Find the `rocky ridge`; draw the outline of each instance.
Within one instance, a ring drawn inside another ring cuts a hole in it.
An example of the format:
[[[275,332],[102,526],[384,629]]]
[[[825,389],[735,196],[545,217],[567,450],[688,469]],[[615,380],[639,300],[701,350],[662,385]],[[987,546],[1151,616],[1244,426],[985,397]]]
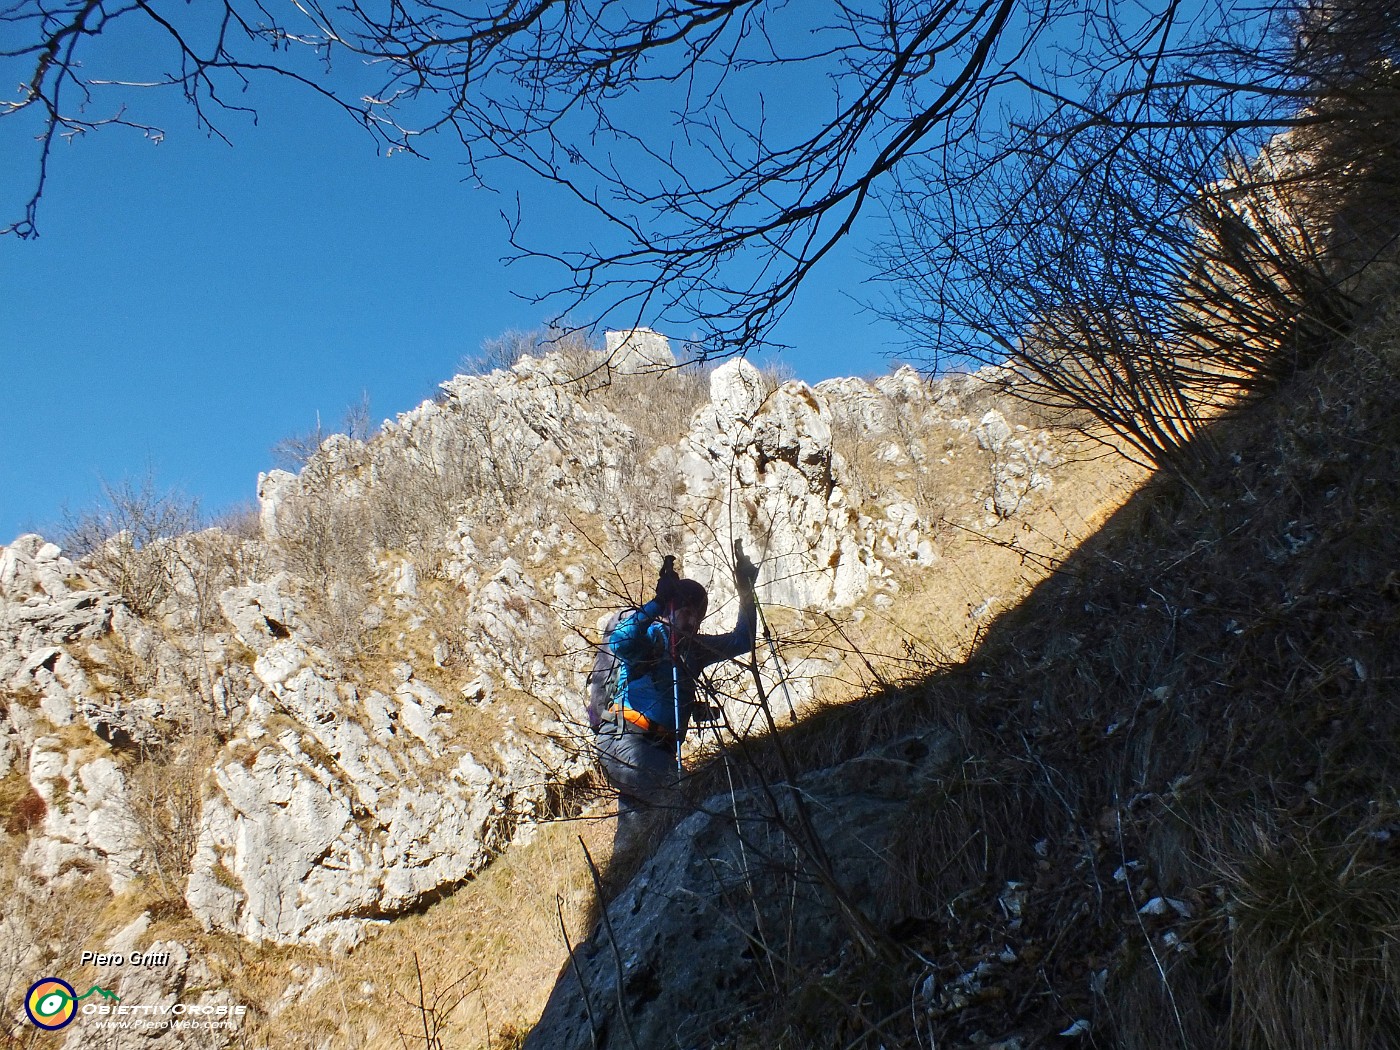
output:
[[[23,536],[0,550],[0,772],[22,797],[9,828],[23,839],[23,877],[34,887],[100,880],[115,894],[159,878],[204,929],[265,943],[350,948],[380,925],[470,877],[557,809],[568,785],[586,780],[590,763],[571,722],[586,656],[569,631],[590,632],[616,601],[605,558],[633,541],[626,517],[650,498],[657,516],[647,527],[674,544],[688,573],[712,587],[712,610],[732,595],[725,555],[736,538],[764,559],[764,603],[790,612],[850,615],[896,592],[908,573],[938,569],[940,517],[988,529],[1048,494],[1063,455],[1047,432],[1008,421],[997,372],[926,382],[907,367],[883,379],[773,384],[745,360],[727,362],[708,376],[708,394],[676,442],[650,445],[627,404],[577,382],[578,360],[552,353],[485,376],[459,376],[443,384],[442,396],[388,422],[368,443],[333,436],[298,474],[274,471],[259,478],[260,535],[204,533],[162,541],[171,590],[154,612],[137,616],[109,578],[38,536]],[[429,504],[423,514],[353,536],[357,577],[298,575],[288,551],[307,545],[316,514],[376,501],[410,511],[405,495],[442,495],[450,481],[458,498],[450,521]],[[327,628],[345,595],[354,637],[374,640],[377,664]],[[182,778],[191,786],[192,809],[173,819],[169,793]],[[205,757],[182,754],[179,741],[195,736],[212,741]],[[199,556],[216,545],[239,553],[209,568]],[[668,363],[655,338],[640,357],[645,367]],[[446,529],[424,555],[423,521]],[[798,668],[812,676],[831,672],[831,657]],[[162,794],[150,795],[152,763],[164,770]],[[947,481],[970,476],[978,487],[949,492]],[[816,687],[799,675],[798,703]],[[183,842],[173,860],[162,843]]]

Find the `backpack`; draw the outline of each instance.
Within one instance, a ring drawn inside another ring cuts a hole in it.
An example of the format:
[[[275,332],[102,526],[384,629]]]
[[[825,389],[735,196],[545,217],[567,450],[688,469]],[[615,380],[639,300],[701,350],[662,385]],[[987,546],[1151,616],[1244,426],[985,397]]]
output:
[[[624,616],[633,610],[620,610],[609,617],[603,628],[603,641],[594,645],[595,657],[592,669],[587,673],[585,707],[590,727],[594,732],[598,730],[603,716],[614,701],[617,688],[620,662],[612,651],[608,643],[613,632]]]

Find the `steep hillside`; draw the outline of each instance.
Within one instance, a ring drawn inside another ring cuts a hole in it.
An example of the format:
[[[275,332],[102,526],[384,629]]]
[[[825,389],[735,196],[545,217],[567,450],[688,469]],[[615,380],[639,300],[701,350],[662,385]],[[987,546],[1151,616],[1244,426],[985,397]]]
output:
[[[713,618],[731,617],[730,542],[741,538],[763,562],[760,592],[780,648],[764,650],[759,681],[782,691],[785,722],[820,703],[841,704],[932,659],[953,659],[1121,501],[1132,473],[1069,437],[1053,435],[1006,392],[1011,377],[996,370],[927,383],[907,369],[874,381],[777,382],[738,360],[706,374],[676,365],[663,338],[643,331],[614,337],[608,354],[577,345],[519,359],[510,369],[453,378],[440,394],[364,440],[328,438],[297,473],[273,471],[259,479],[260,520],[183,535],[160,531],[155,507],[127,506],[121,530],[72,555],[34,535],[0,548],[0,794],[6,910],[0,960],[12,1035],[38,1038],[19,1001],[41,976],[105,988],[127,1001],[240,1011],[237,1024],[193,1035],[173,1026],[103,1031],[114,1046],[162,1046],[209,1038],[231,1045],[396,1046],[431,1014],[462,1045],[504,1040],[533,1024],[564,954],[560,922],[572,938],[592,914],[595,886],[574,836],[580,831],[606,867],[611,800],[599,789],[581,720],[581,677],[600,618],[646,593],[662,553],[677,552],[687,573],[711,585]],[[753,678],[738,666],[715,681],[727,723],[697,748],[736,747],[763,728]],[[67,1033],[67,1046],[92,1045],[86,1014]],[[169,957],[158,967],[132,969],[135,952]],[[84,952],[124,957],[97,966]]]
[[[965,661],[929,667],[855,704],[826,708],[776,737],[732,750],[693,781],[696,807],[646,863],[571,960],[528,1046],[965,1047],[1235,1048],[1384,1050],[1400,1044],[1400,706],[1400,536],[1392,481],[1400,467],[1397,325],[1383,317],[1263,398],[1215,422],[1202,446],[1207,467],[1190,488],[1169,476],[1153,478],[1024,600],[998,618]]]

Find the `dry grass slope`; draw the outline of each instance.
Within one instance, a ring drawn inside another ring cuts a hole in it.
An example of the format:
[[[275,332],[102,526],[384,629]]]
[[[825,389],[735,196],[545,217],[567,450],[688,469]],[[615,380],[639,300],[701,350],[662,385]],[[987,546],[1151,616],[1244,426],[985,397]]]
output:
[[[1275,391],[1213,425],[1209,466],[1196,485],[1204,504],[1175,479],[1157,477],[1029,596],[988,630],[967,662],[930,668],[861,702],[827,709],[783,734],[788,760],[815,769],[918,727],[941,724],[957,735],[968,758],[958,772],[910,803],[907,826],[890,857],[888,893],[866,905],[902,950],[897,963],[872,963],[852,953],[807,976],[787,998],[756,1009],[761,1020],[718,1045],[782,1047],[962,1046],[1014,1035],[1023,1047],[1054,1046],[1076,1020],[1090,1024],[1084,1045],[1142,1050],[1388,1050],[1400,1034],[1400,749],[1395,684],[1400,678],[1400,535],[1392,480],[1400,473],[1400,329],[1392,322],[1372,327]],[[982,965],[975,995],[941,994]],[[755,766],[776,777],[780,765],[759,749]]]

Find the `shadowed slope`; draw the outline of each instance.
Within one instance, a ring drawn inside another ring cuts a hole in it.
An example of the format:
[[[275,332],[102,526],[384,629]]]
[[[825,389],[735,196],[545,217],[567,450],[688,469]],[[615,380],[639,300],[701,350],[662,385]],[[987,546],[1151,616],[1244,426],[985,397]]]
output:
[[[853,905],[885,941],[877,953],[857,951],[848,923],[828,922],[826,938],[713,995],[714,1014],[701,1042],[728,1046],[951,1046],[1014,1037],[1022,1047],[1060,1045],[1057,1033],[1076,1029],[1097,1047],[1236,1047],[1381,1049],[1400,1027],[1396,954],[1400,938],[1400,865],[1397,860],[1400,711],[1394,688],[1400,672],[1400,540],[1392,482],[1400,467],[1394,327],[1380,327],[1211,429],[1216,454],[1195,486],[1206,506],[1171,478],[1156,478],[987,635],[970,659],[854,704],[822,710],[776,739],[752,742],[695,778],[695,798],[725,792],[706,809],[727,809],[729,772],[761,812],[764,788],[795,774],[810,808],[823,840],[843,835],[863,809],[811,789],[833,775],[812,773],[914,733],[952,740],[953,764],[912,784],[900,818],[874,829],[864,844],[882,855],[883,883],[848,887],[847,901],[825,900],[833,917]],[[613,1022],[605,1046],[627,1046],[617,1013],[668,1010],[668,988],[648,988],[644,1000],[592,1004]],[[820,854],[796,829],[786,877],[793,888],[819,882]],[[612,905],[612,936],[627,938],[636,888]],[[688,972],[688,1001],[713,984],[713,973]],[[610,932],[600,927],[591,949],[609,951]],[[642,956],[607,963],[627,976]],[[561,984],[541,1028],[567,997]]]

